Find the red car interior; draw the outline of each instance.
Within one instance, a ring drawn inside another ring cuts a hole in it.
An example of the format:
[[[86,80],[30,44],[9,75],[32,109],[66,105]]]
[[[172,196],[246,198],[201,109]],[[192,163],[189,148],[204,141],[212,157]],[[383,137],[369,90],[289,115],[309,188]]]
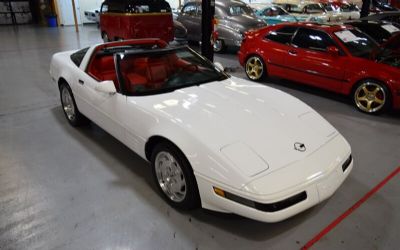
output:
[[[121,74],[124,80],[125,85],[128,92],[133,93],[141,88],[150,89],[157,89],[161,87],[171,75],[180,70],[197,70],[197,67],[192,69],[188,68],[189,62],[182,60],[172,53],[159,56],[131,56],[127,58],[120,64],[121,68]],[[96,80],[101,81],[110,80],[114,81],[116,89],[119,90],[119,85],[115,68],[113,55],[95,55],[88,68],[88,74],[95,78]]]
[[[104,55],[100,56],[96,55],[89,67],[88,72],[89,74],[97,80],[100,81],[110,80],[114,81],[117,91],[119,88],[115,68],[113,55]]]
[[[170,54],[171,55],[154,56],[150,57],[146,56],[137,57],[133,56],[128,59],[121,64],[121,73],[125,81],[126,87],[129,92],[133,93],[139,88],[153,89],[157,89],[161,87],[171,75],[185,67],[189,63],[179,59],[176,55]]]
[[[167,43],[162,40],[158,39],[139,39],[135,40],[129,40],[122,42],[106,43],[97,47],[93,57],[87,69],[87,73],[98,81],[112,80],[114,82],[117,92],[120,89],[115,68],[114,59],[113,54],[108,54],[106,55],[97,53],[102,50],[116,46],[142,45],[144,46],[149,45],[153,45],[162,48],[166,47]],[[142,61],[142,64],[138,63],[135,67],[140,72],[148,61]],[[139,80],[139,83],[144,81],[148,82],[147,78],[143,80]],[[149,79],[154,79],[159,80],[154,77]],[[157,70],[156,67],[153,71]],[[159,68],[158,70],[163,70]]]

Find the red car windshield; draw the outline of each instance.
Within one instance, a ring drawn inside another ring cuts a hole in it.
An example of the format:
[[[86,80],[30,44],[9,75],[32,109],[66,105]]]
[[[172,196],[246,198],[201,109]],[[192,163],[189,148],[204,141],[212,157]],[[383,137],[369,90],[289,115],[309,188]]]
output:
[[[126,91],[128,95],[147,95],[156,94],[173,91],[177,89],[183,88],[215,81],[225,80],[228,76],[214,65],[187,47],[182,48],[166,49],[161,49],[148,51],[120,53],[117,58],[118,71]]]
[[[371,38],[367,35],[357,30],[340,30],[342,31],[335,32],[335,34],[346,48],[347,48],[352,55],[358,57],[369,58],[372,54],[374,52],[378,50],[379,48],[378,44]]]

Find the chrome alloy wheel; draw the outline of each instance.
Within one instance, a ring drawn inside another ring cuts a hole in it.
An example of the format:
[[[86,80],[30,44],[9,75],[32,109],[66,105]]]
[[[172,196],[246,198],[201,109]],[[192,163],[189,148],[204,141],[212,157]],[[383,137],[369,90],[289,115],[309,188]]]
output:
[[[76,116],[75,112],[75,108],[72,97],[69,90],[64,85],[61,92],[62,104],[64,111],[70,121],[72,121],[74,120]]]
[[[372,82],[365,82],[360,85],[356,90],[354,94],[354,99],[356,104],[358,108],[365,112],[372,113],[376,112],[382,109],[384,106],[386,102],[386,95],[385,91],[382,86],[376,83]]]
[[[155,167],[156,177],[159,185],[168,198],[172,201],[176,202],[180,202],[184,200],[186,195],[187,188],[184,174],[179,164],[175,158],[169,153],[164,151],[160,151],[156,156],[155,161]]]
[[[247,76],[252,80],[258,80],[262,77],[264,69],[263,63],[259,57],[254,56],[252,57],[251,57],[247,60],[245,68]]]

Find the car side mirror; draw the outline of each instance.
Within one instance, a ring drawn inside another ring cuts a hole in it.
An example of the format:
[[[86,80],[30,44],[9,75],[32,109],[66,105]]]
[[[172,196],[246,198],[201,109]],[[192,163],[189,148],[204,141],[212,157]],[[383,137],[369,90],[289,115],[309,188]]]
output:
[[[214,64],[219,70],[224,71],[225,70],[223,65],[221,63],[217,62],[214,63]]]
[[[327,49],[327,51],[330,55],[335,56],[339,56],[339,52],[340,53],[338,48],[334,46],[329,46]]]
[[[114,82],[111,80],[108,80],[100,82],[95,86],[95,89],[96,91],[112,95],[116,93],[116,90]]]

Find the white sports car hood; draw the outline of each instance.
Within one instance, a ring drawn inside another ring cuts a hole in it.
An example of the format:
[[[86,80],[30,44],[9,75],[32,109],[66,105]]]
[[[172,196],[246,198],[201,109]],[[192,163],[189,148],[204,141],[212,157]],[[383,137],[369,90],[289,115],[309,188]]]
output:
[[[135,103],[139,104],[143,109],[167,119],[186,131],[192,138],[213,151],[244,175],[250,178],[265,171],[273,171],[307,156],[333,138],[338,132],[324,119],[308,106],[299,100],[279,90],[234,77],[224,81],[208,83],[198,86],[181,89],[173,92],[140,98],[140,102],[135,96]]]

